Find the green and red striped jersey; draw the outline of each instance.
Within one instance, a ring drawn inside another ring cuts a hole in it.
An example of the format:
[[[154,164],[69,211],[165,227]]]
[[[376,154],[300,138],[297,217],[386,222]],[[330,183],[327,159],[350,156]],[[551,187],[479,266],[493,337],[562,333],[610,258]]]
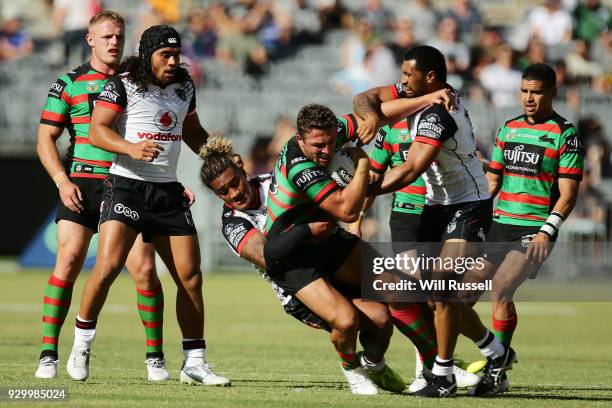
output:
[[[277,236],[290,229],[293,225],[309,223],[313,221],[327,218],[325,211],[319,208],[319,204],[325,200],[330,194],[340,188],[330,176],[326,169],[308,159],[299,146],[296,135],[286,143],[281,151],[274,172],[274,178],[269,190],[267,204],[267,215],[265,233],[268,238]],[[353,114],[338,117],[338,129],[336,147],[339,148],[347,142],[355,140],[357,133],[357,122]]]
[[[490,165],[489,172],[503,176],[499,199],[494,212],[494,221],[505,224],[528,226],[540,226],[545,222],[556,201],[554,184],[558,178],[582,179],[584,150],[579,136],[571,123],[556,113],[548,119],[532,125],[528,123],[525,114],[507,121],[498,133]]]
[[[114,155],[91,145],[89,141],[89,134],[91,114],[96,100],[110,76],[96,71],[87,63],[59,78],[51,85],[46,104],[42,113],[40,123],[61,128],[67,128],[70,136],[70,145],[68,151],[68,158],[70,162],[70,177],[105,178],[108,174]]]
[[[412,140],[410,133],[407,119],[403,119],[392,126],[387,125],[380,129],[377,135],[372,153],[370,158],[371,170],[380,174],[384,174],[388,167],[395,167],[404,163],[407,157]],[[421,176],[411,184],[393,193],[392,211],[415,214],[421,214],[425,203],[426,183],[422,176]]]

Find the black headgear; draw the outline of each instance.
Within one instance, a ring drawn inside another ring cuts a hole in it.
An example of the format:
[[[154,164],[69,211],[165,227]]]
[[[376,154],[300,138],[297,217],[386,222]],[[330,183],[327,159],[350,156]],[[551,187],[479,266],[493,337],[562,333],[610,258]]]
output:
[[[167,25],[154,25],[145,30],[141,37],[138,50],[140,58],[144,60],[146,64],[150,66],[150,60],[153,53],[159,49],[167,47],[181,47],[181,41],[179,33],[173,28]]]

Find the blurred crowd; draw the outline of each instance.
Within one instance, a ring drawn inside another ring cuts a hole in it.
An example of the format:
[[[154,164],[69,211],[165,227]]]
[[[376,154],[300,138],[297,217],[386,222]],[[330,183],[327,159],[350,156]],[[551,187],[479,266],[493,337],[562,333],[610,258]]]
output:
[[[487,15],[486,2],[468,0],[144,0],[127,2],[118,0],[21,0],[0,3],[0,63],[19,59],[32,53],[46,53],[48,63],[60,67],[77,65],[84,60],[88,50],[84,38],[89,18],[103,8],[112,8],[124,14],[128,23],[126,55],[135,50],[140,33],[153,24],[168,23],[180,28],[183,41],[183,60],[188,63],[196,83],[205,83],[207,61],[212,60],[257,79],[272,75],[270,67],[277,62],[291,59],[303,46],[323,44],[328,33],[341,30],[347,34],[335,53],[338,72],[329,78],[335,92],[350,96],[370,87],[394,83],[400,76],[399,69],[404,52],[413,46],[423,44],[435,46],[446,55],[450,84],[468,97],[470,103],[487,105],[502,110],[517,106],[521,71],[530,64],[546,61],[556,69],[559,87],[557,103],[567,110],[581,114],[574,117],[586,147],[586,174],[581,195],[574,215],[608,227],[610,210],[605,203],[612,200],[611,184],[612,176],[610,137],[611,125],[601,122],[602,117],[584,115],[580,108],[586,95],[602,95],[612,103],[612,11],[607,0],[545,0],[515,3],[525,6],[506,16],[491,18]],[[249,171],[255,174],[270,170],[281,146],[294,132],[292,119],[280,117],[274,134],[260,134],[254,140],[246,161]]]

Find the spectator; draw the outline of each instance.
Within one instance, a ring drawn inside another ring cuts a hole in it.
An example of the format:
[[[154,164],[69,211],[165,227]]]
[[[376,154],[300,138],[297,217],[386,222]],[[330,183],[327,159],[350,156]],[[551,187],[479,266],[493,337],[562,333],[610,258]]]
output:
[[[520,71],[513,69],[513,50],[507,45],[502,45],[497,50],[495,62],[482,70],[480,77],[480,81],[483,86],[491,95],[491,99],[496,108],[502,108],[516,106],[518,105],[518,91],[520,87],[522,75]]]
[[[583,142],[585,149],[585,167],[589,168],[591,172],[590,177],[591,181],[597,186],[603,178],[608,178],[612,177],[612,150],[607,140],[600,122],[597,118],[589,116],[581,119],[578,123],[578,130]]]
[[[258,9],[257,14],[249,14],[249,10],[245,7],[234,7],[233,10],[227,10],[220,4],[216,3],[211,6],[209,10],[211,19],[216,23],[218,38],[216,52],[216,56],[227,64],[235,66],[245,66],[251,68],[255,65],[261,65],[257,69],[263,71],[268,62],[268,53],[256,36],[256,31],[260,21],[261,13],[262,9]]]
[[[400,66],[403,60],[404,55],[407,51],[409,49],[417,45],[413,31],[413,25],[410,19],[403,17],[397,20],[393,33],[392,41],[386,44],[387,47],[393,55],[397,66]]]
[[[350,11],[346,8],[341,0],[317,0],[317,8],[319,9],[323,32],[334,29],[347,29],[351,27],[352,23],[352,19]]]
[[[606,73],[610,74],[612,71],[612,30],[608,30],[600,34],[598,41],[594,44],[593,51],[593,57],[602,67]]]
[[[400,75],[397,64],[392,52],[387,48],[379,37],[374,37],[372,41],[369,44],[366,54],[365,65],[371,79],[371,86],[384,86],[395,82]]]
[[[392,12],[388,9],[384,7],[382,0],[366,0],[366,4],[358,13],[363,17],[369,20],[373,27],[374,31],[380,33],[389,30],[393,28],[395,18]]]
[[[374,40],[375,36],[371,22],[366,18],[361,17],[356,20],[351,34],[346,38],[342,44],[340,53],[342,70],[334,75],[332,81],[338,91],[344,94],[354,94],[371,87],[372,79],[365,65],[366,54],[368,47]]]
[[[322,23],[317,9],[312,4],[311,0],[288,0],[285,9],[292,19],[292,41],[294,45],[298,47],[304,44],[317,43],[321,43],[323,39]]]
[[[520,70],[524,70],[529,66],[533,64],[546,62],[546,48],[540,39],[536,37],[532,37],[530,40],[524,53],[518,61],[517,65]]]
[[[547,47],[570,42],[572,31],[572,22],[571,15],[566,11],[560,8],[560,0],[545,0],[544,6],[539,6],[532,9],[528,16],[528,23],[531,35],[538,37]]]
[[[258,135],[250,149],[249,156],[244,161],[244,168],[248,175],[254,176],[270,172],[274,166],[274,160],[276,156],[272,156],[270,153],[270,146],[272,139],[271,137],[267,136]]]
[[[56,33],[61,34],[64,48],[64,64],[68,65],[71,60],[73,51],[76,50],[78,57],[78,62],[71,65],[77,65],[84,62],[88,58],[90,50],[85,38],[88,28],[90,18],[101,10],[101,2],[98,0],[82,0],[78,1],[66,0],[55,0],[52,15],[52,20]]]
[[[182,52],[193,58],[210,58],[215,57],[217,37],[214,24],[207,14],[206,9],[199,8],[190,13],[188,18],[186,30],[181,34],[182,42]]]
[[[602,75],[603,73],[602,67],[596,62],[589,60],[589,47],[587,42],[583,40],[577,40],[575,43],[574,51],[566,56],[565,61],[569,76],[581,81],[587,81],[589,82],[593,79]]]
[[[599,0],[585,0],[579,4],[574,11],[574,17],[576,21],[576,27],[575,34],[576,38],[584,40],[590,43],[596,41],[601,33],[612,28],[612,13],[609,8],[601,4]]]
[[[295,135],[296,131],[295,125],[295,121],[290,119],[289,117],[283,115],[279,117],[276,121],[275,126],[275,130],[273,138],[269,145],[268,149],[270,157],[276,160],[280,152],[289,139]]]
[[[0,61],[6,61],[21,58],[31,53],[33,49],[33,44],[29,35],[22,27],[22,21],[20,16],[16,15],[12,16],[9,16],[2,24],[0,31]]]
[[[450,17],[446,17],[440,22],[438,30],[438,36],[428,44],[438,49],[444,54],[447,59],[451,58],[455,60],[457,71],[460,73],[465,73],[469,67],[470,61],[470,55],[468,47],[464,43],[460,42],[458,26],[456,21]]]
[[[474,47],[471,58],[472,62],[470,74],[472,78],[479,78],[483,68],[494,62],[496,51],[500,45],[502,45],[503,41],[498,29],[494,27],[484,27],[478,39],[478,43],[476,47]]]
[[[398,18],[404,17],[409,18],[411,21],[419,23],[413,25],[413,30],[416,43],[421,44],[428,42],[435,36],[437,28],[439,24],[439,17],[433,6],[431,4],[430,0],[412,0],[407,7],[397,12]]]
[[[445,12],[445,17],[450,17],[456,21],[458,25],[460,38],[469,44],[474,44],[478,28],[482,25],[483,18],[479,11],[470,0],[454,0],[450,8]]]

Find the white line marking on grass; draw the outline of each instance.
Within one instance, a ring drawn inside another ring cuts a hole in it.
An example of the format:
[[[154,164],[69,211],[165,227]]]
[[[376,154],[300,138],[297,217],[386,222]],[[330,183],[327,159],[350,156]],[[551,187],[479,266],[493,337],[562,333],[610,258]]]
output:
[[[30,313],[40,313],[42,310],[42,302],[40,303],[0,303],[0,312],[7,312]],[[105,313],[120,314],[124,314],[133,313],[136,307],[127,305],[113,304],[109,304],[104,306],[103,310]]]

